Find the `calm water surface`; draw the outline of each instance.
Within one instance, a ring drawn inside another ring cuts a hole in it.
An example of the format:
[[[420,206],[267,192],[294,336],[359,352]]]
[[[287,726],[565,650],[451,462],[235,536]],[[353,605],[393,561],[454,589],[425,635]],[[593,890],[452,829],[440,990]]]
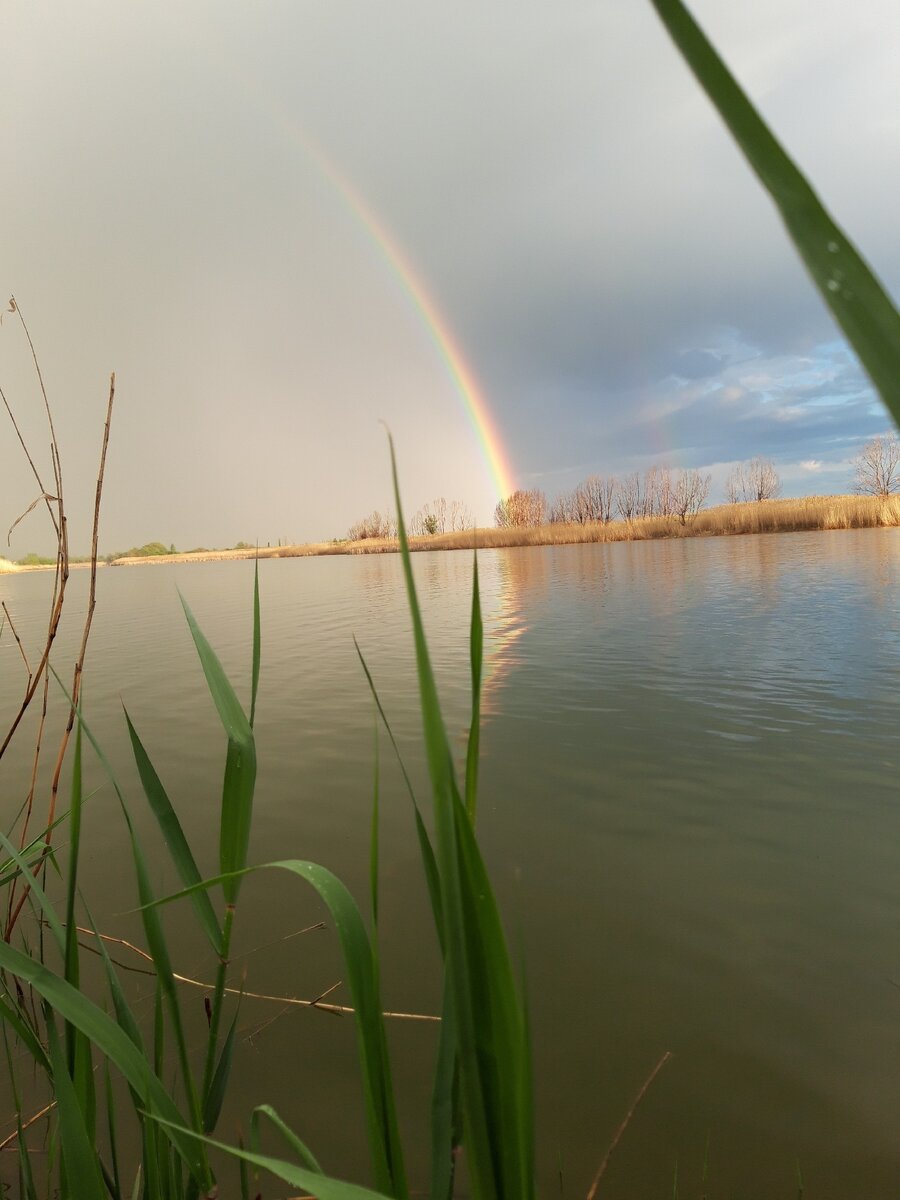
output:
[[[808,1197],[886,1197],[900,1194],[900,809],[897,802],[900,530],[861,531],[483,552],[480,561],[488,656],[479,827],[512,939],[525,959],[534,1033],[542,1194],[581,1197],[635,1091],[665,1049],[675,1054],[632,1121],[604,1180],[604,1197],[671,1196],[676,1162],[680,1196],[699,1196],[707,1146],[710,1197],[796,1197],[798,1161]],[[352,642],[354,632],[370,664],[414,779],[425,790],[409,626],[397,557],[267,560],[260,568],[265,643],[258,717],[260,772],[251,857],[258,862],[295,855],[328,864],[364,899],[375,738],[372,707]],[[214,871],[223,742],[177,599],[181,587],[232,676],[248,695],[252,563],[104,570],[86,678],[86,712],[143,820],[143,807],[120,713],[124,698],[208,871]],[[234,1102],[220,1128],[228,1138],[254,1102],[273,1102],[333,1171],[365,1178],[366,1160],[351,1022],[266,1001],[247,1001]],[[398,771],[382,738],[382,937],[385,1001],[394,1010],[437,1011],[436,958],[409,807]],[[343,977],[330,931],[288,936],[322,917],[314,897],[293,879],[260,876],[245,885],[239,918],[248,989],[312,998]],[[442,553],[414,557],[447,720],[460,746],[468,720],[467,627],[472,564],[467,554]],[[135,931],[134,895],[120,816],[107,786],[91,799],[84,884],[96,919],[114,934]],[[414,1177],[423,1185],[433,1027],[396,1022],[391,1029],[398,1092]],[[0,577],[0,590],[28,646],[37,646],[50,577]],[[202,980],[214,970],[185,913],[169,916],[180,970]],[[22,799],[30,751],[26,737],[0,765],[6,825]],[[0,706],[10,711],[22,687],[21,660],[7,632],[0,641]],[[77,632],[75,619],[58,642],[57,669],[72,662]],[[87,575],[75,573],[69,587],[72,616],[86,595]],[[155,855],[158,887],[175,889],[163,851]],[[147,981],[135,976],[135,993],[147,1007]]]

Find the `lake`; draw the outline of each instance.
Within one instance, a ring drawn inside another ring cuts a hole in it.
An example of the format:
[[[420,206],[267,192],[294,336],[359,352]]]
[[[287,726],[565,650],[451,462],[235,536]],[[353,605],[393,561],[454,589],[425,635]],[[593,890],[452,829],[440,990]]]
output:
[[[581,1198],[640,1085],[666,1049],[674,1054],[637,1111],[604,1177],[601,1197],[666,1196],[680,1196],[796,1197],[799,1164],[807,1196],[895,1196],[900,1178],[900,909],[897,682],[900,677],[900,530],[873,530],[486,551],[478,557],[487,640],[479,830],[514,950],[524,962],[534,1036],[541,1194]],[[257,723],[260,768],[250,860],[308,857],[335,870],[365,904],[376,725],[352,635],[365,653],[423,805],[428,805],[409,622],[397,555],[266,560],[260,564],[264,648]],[[85,711],[151,841],[154,836],[129,752],[121,705],[125,701],[207,871],[214,874],[224,742],[177,599],[180,588],[244,698],[249,696],[253,564],[237,562],[102,570],[85,679]],[[333,1172],[365,1179],[367,1164],[352,1022],[270,1001],[247,1000],[232,1098],[219,1130],[230,1141],[253,1103],[272,1102]],[[408,798],[388,741],[380,736],[383,989],[389,1009],[425,1013],[438,1011],[437,958]],[[343,977],[331,931],[296,932],[323,918],[313,893],[273,873],[246,882],[238,913],[240,969],[253,992],[313,998]],[[414,565],[447,721],[462,755],[469,714],[467,641],[472,565],[468,552],[415,554]],[[136,935],[135,898],[123,821],[107,785],[91,798],[85,820],[84,887],[99,927],[119,936]],[[389,1030],[414,1187],[423,1187],[433,1025],[397,1020]],[[38,644],[51,579],[37,573],[0,577],[0,591],[29,650]],[[186,909],[169,913],[178,971],[210,980],[214,968]],[[32,723],[0,765],[5,828],[27,791]],[[68,618],[53,659],[62,675],[71,672],[88,578],[72,572]],[[25,680],[19,652],[6,629],[0,642],[0,714],[12,712]],[[154,841],[154,882],[160,891],[177,887],[164,850]],[[135,993],[149,1014],[153,987],[134,975]],[[202,991],[185,997],[202,1020]],[[88,781],[100,786],[104,774],[91,760]],[[328,999],[349,1003],[345,987]]]

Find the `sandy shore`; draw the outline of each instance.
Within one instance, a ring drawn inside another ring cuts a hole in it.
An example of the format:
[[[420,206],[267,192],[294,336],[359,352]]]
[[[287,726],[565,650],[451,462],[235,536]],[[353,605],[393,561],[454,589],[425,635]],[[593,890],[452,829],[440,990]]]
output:
[[[235,550],[215,550],[165,555],[123,557],[112,560],[108,565],[115,567],[227,561],[254,559],[258,553],[255,548]],[[258,554],[260,559],[288,557],[316,556],[340,551],[331,543],[314,543],[287,547],[260,548]]]

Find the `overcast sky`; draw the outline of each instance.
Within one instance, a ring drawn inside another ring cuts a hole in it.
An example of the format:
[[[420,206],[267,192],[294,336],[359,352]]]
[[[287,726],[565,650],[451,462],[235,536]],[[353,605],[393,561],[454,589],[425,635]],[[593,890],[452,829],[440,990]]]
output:
[[[310,138],[370,208],[418,274],[481,385],[518,484],[557,493],[591,472],[621,472],[660,461],[712,470],[718,489],[731,462],[761,453],[776,460],[788,493],[848,491],[853,453],[890,423],[803,272],[772,208],[644,0],[473,2],[238,0],[82,0],[76,5],[10,0],[0,8],[0,159],[3,165],[0,290],[16,296],[34,337],[58,425],[75,551],[85,550],[109,371],[118,375],[101,544],[107,552],[156,539],[182,547],[338,537],[356,517],[391,504],[383,419],[394,430],[407,509],[440,495],[464,500],[487,523],[497,498],[462,403],[411,299],[308,148]],[[693,9],[777,132],[895,297],[900,293],[900,6],[896,0],[697,0]],[[46,442],[21,327],[7,314],[0,329],[0,384],[47,464]],[[5,528],[35,496],[9,429],[0,427],[0,522]],[[36,513],[15,533],[11,555],[49,546],[45,521]]]

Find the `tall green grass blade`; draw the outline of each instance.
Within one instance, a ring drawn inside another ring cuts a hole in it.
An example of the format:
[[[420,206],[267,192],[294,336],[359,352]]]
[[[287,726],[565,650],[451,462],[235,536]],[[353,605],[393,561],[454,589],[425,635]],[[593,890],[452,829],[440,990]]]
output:
[[[529,1057],[524,1010],[517,993],[499,913],[470,822],[460,802],[454,806],[462,902],[463,939],[468,962],[469,1005],[465,1015],[473,1024],[465,1033],[459,1032],[461,1085],[465,1094],[467,1064],[470,1073],[475,1069],[493,1133],[492,1157],[496,1178],[500,1181],[499,1196],[533,1196],[533,1140]],[[454,993],[457,1015],[461,1006],[459,985]],[[469,1113],[465,1113],[466,1133],[470,1133]]]
[[[408,791],[413,807],[416,830],[431,903],[439,936],[443,939],[443,922],[441,914],[440,882],[435,854],[421,815],[412,784],[397,742],[381,701],[371,673],[357,641],[354,636],[354,644],[370,690],[393,749]]]
[[[261,629],[259,583],[259,560],[257,551],[254,572],[253,640],[252,678],[251,687],[251,705],[249,722],[252,729],[254,725],[260,672],[261,650]]]
[[[17,1122],[17,1141],[20,1196],[25,1200],[37,1200],[37,1194],[30,1159],[21,1119],[20,1110],[17,1110],[16,1118]]]
[[[250,1200],[250,1179],[248,1165],[245,1159],[239,1158],[239,1174],[240,1196],[241,1200]],[[243,1151],[243,1141],[240,1137],[238,1150]]]
[[[79,987],[79,947],[75,911],[80,843],[82,807],[82,742],[81,727],[77,724],[74,749],[70,819],[70,849],[66,885],[65,951],[64,966],[65,978],[75,987]],[[73,1046],[68,1045],[70,1067],[74,1066],[73,1056],[74,1052]],[[69,1040],[69,1033],[67,1029],[67,1044]]]
[[[287,1125],[275,1110],[269,1105],[261,1105],[254,1109],[251,1120],[251,1148],[254,1153],[260,1153],[260,1126],[262,1117],[266,1117],[281,1134],[301,1161],[308,1169],[320,1174],[324,1174],[321,1167],[309,1149]]]
[[[98,954],[102,963],[113,1003],[113,1009],[118,1024],[139,1051],[144,1054],[143,1040],[135,1017],[127,1002],[118,976],[114,968],[104,942],[97,930],[89,909],[85,906],[88,923],[94,935]]]
[[[0,1032],[4,1041],[4,1054],[6,1058],[6,1067],[7,1077],[10,1082],[11,1101],[16,1119],[16,1149],[18,1153],[19,1200],[31,1200],[31,1196],[35,1196],[35,1180],[31,1173],[31,1162],[22,1121],[23,1104],[16,1074],[16,1062],[13,1057],[10,1041],[10,1031],[4,1021],[0,1020]],[[49,1059],[41,1049],[41,1055],[47,1064],[47,1075],[53,1074]]]
[[[232,879],[224,885],[226,903],[235,905],[240,883],[240,874],[247,861],[256,773],[256,754],[252,728],[218,659],[198,625],[186,601],[180,598],[204,672],[209,690],[228,738],[228,742],[220,824],[220,870],[222,875],[231,875]]]
[[[9,1027],[27,1050],[36,1064],[44,1070],[48,1075],[52,1073],[51,1064],[40,1041],[28,1021],[21,1016],[18,1006],[9,996],[10,1002],[0,996],[0,1020],[4,1027]]]
[[[110,1147],[111,1187],[111,1194],[117,1200],[121,1197],[122,1193],[118,1151],[118,1135],[116,1117],[116,1105],[108,1059],[104,1061],[104,1091],[107,1122],[107,1133]]]
[[[208,1137],[202,1137],[185,1128],[178,1131],[182,1136],[197,1138],[209,1146],[229,1154],[273,1175],[294,1188],[299,1188],[320,1200],[391,1200],[390,1194],[377,1192],[353,1183],[335,1179],[308,1168],[260,1154],[230,1146]],[[153,1117],[164,1126],[170,1123],[157,1116]]]
[[[131,720],[130,715],[123,706],[134,756],[145,794],[165,840],[174,864],[184,886],[188,887],[197,882],[202,878],[180,822],[163,785]],[[222,952],[222,934],[207,891],[201,890],[193,894],[193,903],[199,921],[214,951],[219,956]]]
[[[69,859],[66,877],[66,905],[64,977],[75,988],[80,988],[79,946],[76,915],[76,902],[82,819],[82,738],[80,724],[76,729],[73,762],[70,819],[71,834]],[[66,1059],[75,1097],[81,1113],[88,1138],[93,1143],[95,1132],[96,1100],[90,1042],[70,1024],[65,1024]]]
[[[40,865],[42,857],[55,866],[55,849],[47,845],[47,838],[50,832],[69,818],[69,813],[66,809],[49,825],[38,834],[25,846],[19,849],[20,858],[27,864],[27,872],[32,873],[35,867]],[[8,858],[0,866],[0,888],[20,877],[23,873],[20,867],[16,866],[14,860]],[[33,859],[29,857],[33,852],[37,852]]]
[[[205,1133],[213,1132],[220,1116],[226,1093],[232,1067],[239,1011],[236,1011],[224,1041],[209,1088],[204,1098],[203,1117],[203,1129]]]
[[[361,1061],[368,1132],[376,1186],[400,1200],[406,1200],[408,1193],[397,1121],[375,960],[359,908],[344,884],[328,870],[314,863],[298,860],[283,860],[243,869],[242,876],[268,869],[286,870],[310,884],[328,908],[341,944],[353,1006]],[[185,890],[152,903],[156,907],[188,896],[193,889]],[[226,881],[220,876],[202,882],[194,887],[214,887]]]
[[[723,119],[754,172],[773,199],[791,237],[821,295],[896,420],[900,424],[900,315],[883,287],[843,230],[834,222],[799,169],[777,141],[681,0],[650,0],[666,28],[696,78]]]
[[[43,917],[53,936],[55,942],[64,962],[66,954],[66,935],[53,906],[35,875],[28,871],[28,864],[22,854],[4,834],[0,832],[0,844],[22,873],[29,875],[30,896],[37,901]]]
[[[458,1135],[458,1106],[457,1041],[449,974],[445,972],[444,991],[437,1060],[431,1101],[431,1163],[430,1194],[431,1200],[450,1200],[453,1194],[454,1178],[454,1151]]]
[[[468,815],[456,783],[450,747],[441,713],[414,582],[400,496],[393,441],[389,438],[401,555],[413,628],[425,740],[435,808],[437,852],[442,901],[446,971],[449,975],[452,1012],[457,1031],[460,1089],[470,1183],[475,1200],[530,1200],[534,1193],[533,1166],[528,1160],[531,1144],[530,1105],[523,1104],[527,1067],[523,1062],[523,1017],[496,905]]]
[[[31,986],[64,1019],[80,1030],[102,1054],[106,1055],[139,1095],[146,1096],[148,1104],[153,1111],[165,1117],[179,1130],[185,1125],[184,1119],[165,1087],[151,1069],[144,1056],[114,1020],[64,980],[28,955],[0,940],[0,970],[5,970]],[[194,1140],[177,1132],[172,1135],[172,1140],[188,1167],[202,1185],[210,1184],[211,1180],[205,1158]]]
[[[153,961],[158,984],[161,989],[169,1011],[181,1070],[182,1080],[194,1126],[199,1130],[202,1126],[201,1107],[191,1068],[179,998],[167,942],[158,910],[154,904],[156,898],[151,884],[144,851],[138,838],[128,809],[123,804],[122,809],[130,841],[141,908],[141,917],[148,950]]]
[[[481,710],[481,689],[483,658],[483,626],[480,602],[477,553],[473,559],[473,588],[470,630],[470,661],[472,688],[472,714],[467,749],[465,784],[466,806],[470,819],[474,826],[477,809],[477,791],[480,738]]]
[[[377,717],[377,711],[374,732],[374,776],[372,813],[370,835],[370,857],[369,868],[370,896],[373,931],[373,937],[377,934],[378,920],[379,862],[379,743]]]
[[[92,1137],[86,1127],[75,1089],[69,1075],[64,1053],[58,1038],[52,1014],[48,1006],[45,1011],[49,1054],[53,1069],[53,1082],[56,1101],[63,1161],[68,1187],[65,1191],[81,1200],[106,1200],[106,1193]]]

